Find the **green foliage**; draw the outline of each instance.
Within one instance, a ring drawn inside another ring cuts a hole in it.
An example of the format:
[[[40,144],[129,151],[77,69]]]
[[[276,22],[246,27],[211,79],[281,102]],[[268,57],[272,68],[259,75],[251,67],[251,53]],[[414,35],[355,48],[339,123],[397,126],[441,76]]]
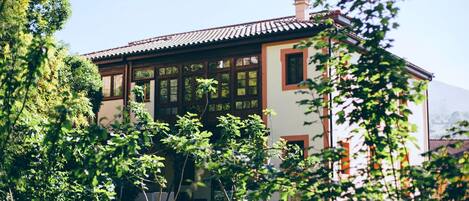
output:
[[[77,55],[67,56],[65,59],[65,64],[69,72],[63,72],[65,73],[69,73],[69,75],[64,77],[71,78],[66,82],[71,86],[73,90],[79,93],[83,93],[89,98],[92,105],[92,110],[95,115],[98,112],[103,98],[102,91],[102,83],[100,75],[97,66],[89,60]]]

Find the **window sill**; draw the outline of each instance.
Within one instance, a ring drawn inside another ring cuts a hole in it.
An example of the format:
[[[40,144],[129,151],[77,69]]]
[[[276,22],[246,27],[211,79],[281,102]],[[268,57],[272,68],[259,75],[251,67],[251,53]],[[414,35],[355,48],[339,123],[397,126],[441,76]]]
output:
[[[103,100],[104,101],[116,100],[123,99],[123,97],[121,96],[117,97],[104,97]]]

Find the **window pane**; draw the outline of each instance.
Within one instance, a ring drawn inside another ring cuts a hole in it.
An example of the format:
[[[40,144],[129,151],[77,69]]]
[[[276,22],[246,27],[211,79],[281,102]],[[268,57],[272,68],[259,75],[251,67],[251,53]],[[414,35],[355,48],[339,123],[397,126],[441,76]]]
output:
[[[102,92],[104,97],[110,97],[111,95],[111,76],[104,76],[103,78],[102,76],[103,85]]]
[[[256,56],[252,56],[251,59],[251,63],[254,64],[258,64],[259,62],[258,61],[258,57]]]
[[[304,141],[289,141],[286,143],[288,150],[289,148],[289,150],[291,154],[294,150],[295,151],[293,147],[296,147],[300,149],[298,151],[301,153],[297,153],[302,157],[304,156],[304,152],[303,154],[305,148]]]
[[[243,66],[243,58],[239,58],[237,59],[236,60],[236,66]]]
[[[243,59],[243,64],[246,65],[251,65],[251,62],[250,57],[246,57],[244,58]]]
[[[195,64],[191,64],[185,65],[183,66],[184,72],[195,72],[203,69],[204,67],[205,66],[201,63],[197,63]]]
[[[177,96],[178,84],[177,79],[171,79],[170,82],[170,102],[176,102],[177,100]]]
[[[192,82],[191,83],[192,78],[185,78],[184,81],[184,100],[188,102],[192,100],[193,91]]]
[[[167,103],[168,101],[168,80],[160,80],[160,85],[159,89],[160,101],[163,103]]]
[[[209,65],[209,70],[214,71],[214,70],[219,69],[227,68],[231,67],[231,59],[226,59],[217,61],[213,62],[210,62]]]
[[[144,79],[150,79],[154,78],[154,72],[152,68],[147,68],[143,69],[135,69],[134,72],[134,78],[135,80]]]
[[[150,82],[145,82],[144,85],[144,100],[149,101],[150,101],[151,91],[151,87]]]
[[[169,75],[173,75],[178,73],[178,68],[175,66],[170,66],[166,67],[163,67],[159,68],[159,74],[160,76]]]
[[[298,53],[294,54],[290,54],[286,55],[287,64],[286,68],[286,84],[297,84],[304,80],[303,69],[303,53]]]
[[[113,85],[114,83],[113,90],[113,96],[118,97],[118,96],[122,96],[123,94],[123,75],[121,74],[119,75],[114,75],[113,77],[114,81]]]

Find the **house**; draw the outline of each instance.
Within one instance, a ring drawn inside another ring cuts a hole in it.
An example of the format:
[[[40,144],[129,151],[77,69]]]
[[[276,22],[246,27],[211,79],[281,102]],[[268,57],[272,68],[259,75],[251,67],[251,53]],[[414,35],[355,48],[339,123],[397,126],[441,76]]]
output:
[[[295,93],[299,82],[318,75],[313,65],[308,63],[308,58],[318,50],[312,48],[301,50],[292,47],[300,41],[314,35],[322,26],[309,20],[316,15],[324,15],[332,17],[338,23],[343,23],[348,19],[337,12],[308,13],[308,0],[295,0],[296,15],[278,18],[161,36],[132,42],[124,46],[91,53],[84,55],[98,65],[104,84],[103,93],[105,97],[97,119],[105,118],[100,122],[107,124],[113,120],[118,112],[116,108],[125,106],[131,98],[131,89],[136,85],[144,86],[145,106],[154,118],[170,122],[175,121],[177,115],[190,111],[198,114],[205,102],[195,93],[196,79],[204,77],[213,78],[219,82],[217,95],[212,93],[208,110],[204,118],[206,125],[214,125],[217,116],[228,113],[242,117],[252,114],[262,115],[262,111],[267,108],[275,110],[279,115],[264,119],[271,130],[271,137],[274,141],[281,138],[304,147],[313,146],[312,152],[330,146],[338,146],[348,134],[347,129],[336,126],[333,121],[329,122],[322,138],[313,138],[316,134],[324,132],[319,115],[305,117],[304,110],[295,103],[305,97]],[[414,112],[410,120],[417,124],[419,129],[415,134],[420,149],[412,148],[409,159],[412,164],[419,164],[425,159],[418,155],[428,149],[428,107],[426,102],[421,105],[409,105]],[[432,80],[432,74],[409,62],[407,68],[414,80]],[[214,192],[195,193],[194,197],[213,201]],[[302,125],[307,118],[319,121],[309,126]],[[353,144],[342,145],[352,148]]]

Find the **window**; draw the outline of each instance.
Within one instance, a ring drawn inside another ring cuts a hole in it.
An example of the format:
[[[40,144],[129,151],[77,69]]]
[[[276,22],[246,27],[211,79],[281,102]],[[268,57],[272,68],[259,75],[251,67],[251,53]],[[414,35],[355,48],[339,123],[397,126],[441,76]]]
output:
[[[238,67],[254,65],[257,65],[259,62],[258,56],[247,56],[249,57],[245,57],[237,58],[236,61],[236,66]]]
[[[286,85],[297,84],[304,80],[303,79],[303,53],[296,53],[294,54],[290,54],[286,55],[287,66],[286,67]]]
[[[133,80],[142,80],[153,79],[154,77],[154,69],[152,67],[148,67],[146,68],[138,68],[133,70]]]
[[[197,84],[197,79],[203,79],[203,76],[193,76],[191,77],[186,77],[184,80],[184,101],[187,102],[193,102],[197,101],[202,100],[203,96],[203,94],[197,93],[197,88],[198,82]]]
[[[196,72],[200,71],[204,69],[204,65],[201,63],[196,63],[192,64],[189,64],[183,65],[183,71],[186,73]]]
[[[160,80],[159,85],[159,91],[160,99],[159,99],[162,104],[168,103],[172,103],[177,102],[178,88],[178,80],[176,79],[166,79],[164,80]]]
[[[151,92],[151,88],[150,81],[137,81],[136,84],[137,86],[141,86],[143,89],[143,96],[144,94],[143,101],[146,102],[150,102]]]
[[[281,138],[287,141],[287,148],[290,150],[295,145],[299,147],[301,151],[300,154],[302,156],[305,158],[308,157],[309,140],[309,136],[307,135],[293,135],[289,136],[282,136]]]
[[[216,61],[212,62],[209,62],[209,71],[214,71],[222,69],[230,68],[232,65],[232,59],[225,59]]]
[[[175,75],[178,74],[179,71],[177,67],[175,66],[169,66],[167,67],[160,67],[159,70],[159,76]]]
[[[216,77],[212,78],[218,81],[217,89],[217,92],[210,95],[211,99],[224,99],[229,98],[230,94],[230,73],[228,72],[226,73],[220,73],[214,76]]]
[[[103,77],[102,78],[103,82],[103,86],[102,90],[103,90],[102,92],[104,97],[111,97],[111,82],[112,76],[105,76]]]
[[[340,169],[343,174],[350,174],[350,143],[345,141],[341,141],[339,142],[340,146],[344,149],[343,155],[340,161]]]
[[[123,75],[121,74],[116,74],[114,75],[110,75],[104,76],[102,77],[103,85],[102,92],[105,99],[122,98],[123,94]]]
[[[306,79],[307,65],[307,50],[289,49],[281,49],[282,77],[282,90],[291,90],[298,89],[299,84]]]
[[[238,111],[239,110],[254,109],[258,107],[258,100],[249,100],[245,101],[236,101],[235,103],[235,107]]]
[[[257,95],[257,89],[258,91],[257,82],[257,71],[244,71],[242,72],[238,72],[237,75],[237,95],[240,96],[253,95]]]

